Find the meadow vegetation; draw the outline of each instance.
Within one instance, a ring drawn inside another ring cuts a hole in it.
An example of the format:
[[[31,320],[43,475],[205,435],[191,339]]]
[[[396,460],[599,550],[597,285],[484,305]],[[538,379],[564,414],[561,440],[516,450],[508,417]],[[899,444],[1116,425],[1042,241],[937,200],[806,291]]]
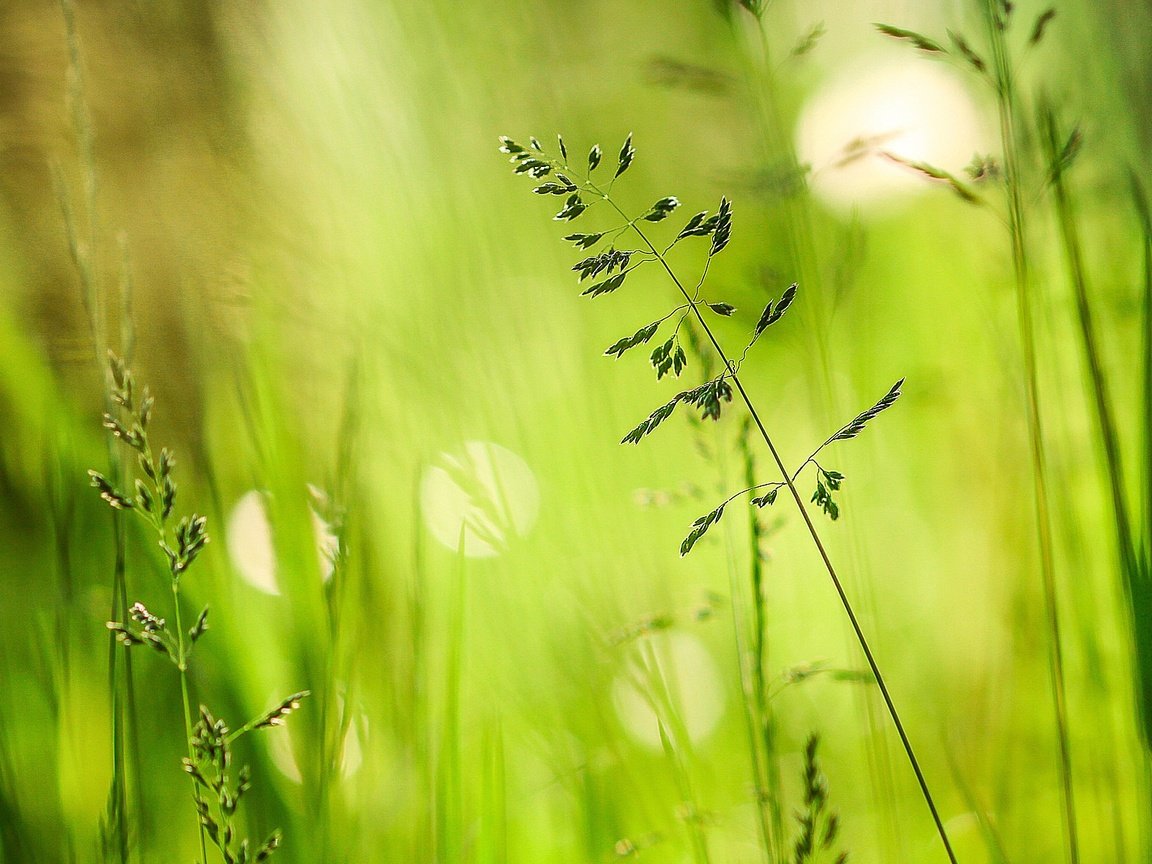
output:
[[[0,588],[0,862],[612,862],[1120,862],[1152,859],[1152,218],[1147,200],[1152,13],[1119,2],[798,3],[785,0],[638,2],[362,3],[107,8],[62,2],[1,12],[1,135],[0,354]]]

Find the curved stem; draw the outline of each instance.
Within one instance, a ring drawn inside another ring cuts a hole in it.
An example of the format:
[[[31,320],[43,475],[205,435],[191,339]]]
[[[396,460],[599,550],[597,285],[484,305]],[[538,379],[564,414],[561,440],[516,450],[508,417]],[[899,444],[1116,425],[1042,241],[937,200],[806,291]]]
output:
[[[187,671],[187,659],[180,607],[179,584],[178,578],[173,578],[171,585],[174,607],[174,620],[176,629],[178,668],[180,680],[183,715],[188,758],[193,761],[195,757],[191,741],[193,725],[191,704]],[[199,787],[194,784],[194,799],[197,803],[197,822],[200,850],[200,858],[203,864],[207,864],[205,829],[199,815],[199,805],[201,798]]]

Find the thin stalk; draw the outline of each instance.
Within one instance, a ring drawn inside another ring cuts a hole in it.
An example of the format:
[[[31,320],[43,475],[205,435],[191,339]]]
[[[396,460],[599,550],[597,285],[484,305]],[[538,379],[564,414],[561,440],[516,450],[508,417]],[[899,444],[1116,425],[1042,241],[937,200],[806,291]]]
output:
[[[731,602],[730,607],[733,631],[738,659],[737,667],[741,691],[741,712],[750,751],[753,788],[756,800],[757,820],[763,846],[764,861],[783,860],[781,849],[777,849],[768,807],[769,798],[767,768],[768,762],[760,731],[762,714],[759,709],[755,666],[759,648],[754,624],[747,619],[758,617],[744,607],[748,604],[747,587],[741,580],[740,565],[736,559],[734,544],[726,545]],[[758,530],[755,521],[751,521],[749,527],[753,559],[751,583],[754,591],[759,590],[761,565],[758,553]],[[745,460],[745,477],[752,473],[750,465],[753,461],[747,438],[750,424],[746,424],[741,436],[741,446]],[[718,455],[718,473],[723,478],[726,474],[723,457]]]
[[[757,806],[766,848],[782,860],[785,856],[783,818],[778,793],[780,789],[779,771],[775,759],[775,724],[768,701],[765,674],[767,663],[767,626],[763,579],[764,564],[760,550],[762,530],[754,514],[749,521],[750,562],[753,611],[751,656],[752,670],[752,712],[754,720],[753,754],[757,762]],[[746,432],[741,437],[744,460],[745,486],[750,488],[756,485],[755,462]]]
[[[1144,466],[1144,516],[1142,553],[1146,564],[1151,551],[1150,544],[1152,537],[1152,219],[1149,215],[1147,202],[1142,189],[1137,188],[1136,193],[1141,206],[1143,241],[1143,376],[1144,437],[1143,442]],[[1145,568],[1145,576],[1150,575]]]
[[[181,690],[181,695],[188,759],[194,763],[195,755],[192,744],[192,731],[193,727],[190,694],[188,683],[186,649],[181,615],[178,577],[173,577],[171,585],[177,641],[178,670]],[[207,864],[205,829],[199,817],[200,790],[194,783],[194,799],[198,805],[196,818],[200,848],[200,861]]]
[[[1009,859],[994,822],[988,817],[988,810],[979,800],[965,776],[962,768],[951,752],[946,750],[949,763],[954,782],[969,811],[974,815],[985,847],[990,864],[1009,864]]]
[[[1026,397],[1026,410],[1033,478],[1033,493],[1040,558],[1042,591],[1049,636],[1048,658],[1058,742],[1060,782],[1068,853],[1071,864],[1080,864],[1068,727],[1061,634],[1056,589],[1055,569],[1037,361],[1035,326],[1033,321],[1019,157],[1020,147],[1015,126],[1016,94],[1001,21],[994,0],[985,0],[984,10],[993,56],[993,69],[1004,163],[1005,184],[1008,193],[1009,217],[1018,323],[1023,356]]]
[[[486,732],[484,744],[482,784],[484,806],[480,823],[478,849],[476,859],[479,864],[507,864],[509,851],[508,834],[507,775],[506,756],[502,728],[498,719],[494,729]]]
[[[1137,684],[1137,708],[1144,753],[1144,768],[1143,777],[1145,794],[1152,792],[1152,633],[1147,626],[1141,626],[1152,606],[1152,215],[1145,192],[1137,176],[1131,176],[1133,201],[1141,224],[1143,257],[1142,290],[1143,298],[1142,393],[1144,413],[1144,432],[1142,440],[1143,473],[1141,494],[1144,511],[1136,551],[1135,563],[1127,597],[1132,622]],[[1152,807],[1142,810],[1140,825],[1146,858],[1152,855]]]
[[[81,298],[88,320],[90,335],[98,367],[103,368],[108,346],[104,292],[98,282],[92,264],[98,245],[97,189],[93,127],[88,108],[79,34],[76,23],[74,0],[60,0],[68,54],[67,77],[67,95],[83,173],[83,199],[88,231],[86,247],[81,241],[62,170],[57,167],[54,172],[57,196],[61,207],[69,251],[79,279]],[[120,861],[125,864],[130,860],[128,817],[129,783],[129,759],[134,776],[140,777],[140,758],[135,727],[136,709],[131,657],[125,656],[122,663],[114,634],[110,633],[108,645],[108,683],[111,701],[112,772],[109,807],[113,822],[112,833]],[[112,521],[116,547],[110,598],[110,620],[124,620],[128,608],[126,584],[126,524],[122,513],[112,512]],[[122,463],[113,442],[107,441],[112,480],[118,483],[123,473]],[[112,409],[108,376],[105,370],[103,387],[106,412]],[[137,782],[136,810],[142,815],[143,803]]]
[[[434,760],[435,746],[430,697],[426,686],[429,679],[427,653],[427,610],[432,605],[425,600],[424,589],[429,583],[425,566],[425,550],[422,530],[413,532],[411,570],[413,577],[410,583],[408,616],[410,637],[410,665],[407,684],[412,698],[403,704],[410,710],[404,718],[403,731],[416,763],[419,767],[418,777],[419,789],[427,805],[422,808],[422,823],[409,857],[413,859],[426,855],[428,850],[432,850],[431,860],[437,861]],[[419,515],[418,523],[423,521],[419,483],[413,483],[411,509]]]
[[[1141,545],[1144,578],[1152,577],[1149,566],[1149,558],[1152,554],[1152,218],[1144,191],[1134,177],[1134,194],[1140,213],[1143,236],[1143,278],[1142,282],[1143,304],[1143,348],[1142,352],[1143,380],[1142,392],[1144,412],[1144,435],[1143,439],[1144,473],[1143,497],[1144,510],[1143,541]],[[1152,749],[1152,736],[1148,746]]]
[[[794,482],[730,360],[688,291],[672,269],[663,255],[636,224],[607,195],[599,193],[631,226],[641,240],[655,256],[685,299],[727,371],[727,375],[735,386],[791,495],[835,589],[855,635],[877,684],[950,861],[954,864],[958,863],[924,774],[871,648],[843,586]]]
[[[641,639],[641,650],[647,680],[640,682],[639,692],[647,692],[650,706],[657,720],[659,736],[663,752],[670,765],[682,803],[691,809],[685,815],[684,821],[692,843],[694,857],[697,864],[711,864],[707,841],[700,820],[700,810],[685,761],[680,752],[689,760],[693,759],[690,737],[677,709],[675,701],[651,640]],[[667,725],[661,717],[661,713],[668,719]]]
[[[127,864],[129,857],[127,818],[126,731],[129,726],[128,718],[132,707],[131,695],[120,684],[122,676],[129,688],[131,680],[130,660],[126,658],[120,663],[120,647],[112,636],[108,645],[108,686],[111,698],[111,728],[113,772],[110,793],[113,820],[112,833],[121,861]],[[111,603],[110,620],[122,620],[127,608],[125,584],[126,536],[123,517],[118,513],[113,513],[113,528],[116,544]],[[118,460],[113,456],[112,466],[118,466]]]
[[[188,684],[188,647],[185,641],[185,632],[182,622],[180,595],[180,572],[174,560],[169,559],[170,584],[173,600],[173,615],[176,632],[176,664],[180,680],[182,708],[187,754],[190,763],[194,764],[196,756],[192,743],[193,724],[190,691]],[[156,502],[163,501],[164,493],[160,479],[162,475],[150,445],[145,437],[141,456],[151,467],[151,481]],[[201,864],[207,864],[206,828],[199,816],[202,802],[201,791],[198,784],[193,783],[193,798],[196,805],[196,819]],[[157,533],[161,548],[168,549],[173,548],[169,542],[168,527],[168,515],[161,511],[146,513],[148,520]]]
[[[446,660],[443,727],[437,761],[435,801],[438,815],[435,834],[437,852],[433,860],[441,862],[455,862],[461,860],[461,838],[464,823],[463,780],[461,761],[461,694],[463,678],[464,647],[466,638],[467,591],[466,578],[466,539],[469,525],[463,523],[460,530],[457,552],[457,560],[448,607],[448,631],[450,638]]]
[[[754,794],[756,798],[757,820],[766,861],[783,860],[771,855],[778,852],[769,806],[778,811],[778,803],[769,797],[768,760],[762,741],[761,729],[762,715],[759,711],[753,668],[755,661],[755,648],[748,648],[744,634],[745,628],[751,629],[742,617],[739,605],[735,600],[745,588],[740,581],[738,566],[729,544],[729,573],[730,593],[733,598],[731,608],[738,660],[738,668],[742,696],[741,711],[749,744]]]
[[[1145,191],[1137,176],[1133,174],[1131,178],[1133,202],[1140,221],[1143,259],[1141,290],[1142,298],[1142,372],[1141,396],[1143,403],[1143,436],[1141,442],[1143,459],[1141,496],[1144,510],[1142,522],[1139,529],[1139,543],[1134,545],[1138,548],[1143,578],[1151,578],[1152,574],[1149,570],[1149,557],[1152,553],[1152,215]],[[1152,749],[1152,734],[1148,744]]]
[[[1050,167],[1055,207],[1071,283],[1075,292],[1077,320],[1085,362],[1088,370],[1097,422],[1104,449],[1117,534],[1118,549],[1123,567],[1127,570],[1133,564],[1134,554],[1131,521],[1124,486],[1124,477],[1118,433],[1098,343],[1088,291],[1087,278],[1078,226],[1074,213],[1074,206],[1067,185],[1055,117],[1051,107],[1042,110],[1041,121],[1047,161]]]

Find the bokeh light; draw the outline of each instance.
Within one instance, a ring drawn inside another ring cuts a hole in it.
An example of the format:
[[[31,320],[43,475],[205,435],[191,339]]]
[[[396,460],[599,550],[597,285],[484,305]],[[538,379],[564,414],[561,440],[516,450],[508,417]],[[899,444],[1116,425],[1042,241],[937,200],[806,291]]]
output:
[[[421,503],[426,526],[434,538],[445,547],[472,557],[483,558],[496,556],[506,549],[512,538],[526,535],[535,523],[539,508],[539,493],[535,475],[525,461],[512,451],[491,442],[467,441],[459,451],[441,454],[437,463],[426,470],[421,487]]]
[[[227,521],[226,538],[229,557],[237,573],[251,586],[269,595],[281,594],[278,576],[277,560],[272,526],[269,519],[265,492],[258,490],[250,490],[240,497],[232,507]],[[339,540],[329,524],[310,506],[309,513],[317,551],[317,563],[322,579],[326,582],[332,578],[335,557],[339,549]],[[310,485],[309,492],[314,501],[323,493]]]
[[[612,684],[613,705],[624,728],[635,741],[654,749],[661,749],[660,723],[674,738],[676,725],[681,724],[691,743],[699,743],[712,734],[724,714],[726,698],[718,667],[710,652],[700,639],[688,633],[664,631],[638,637],[622,670]]]
[[[838,71],[807,100],[796,127],[796,147],[801,161],[811,167],[811,190],[825,203],[837,211],[858,210],[865,213],[885,209],[932,188],[922,175],[888,157],[887,153],[907,161],[926,163],[962,177],[964,169],[977,154],[987,154],[990,139],[978,105],[958,75],[919,56],[895,61],[859,61]]]

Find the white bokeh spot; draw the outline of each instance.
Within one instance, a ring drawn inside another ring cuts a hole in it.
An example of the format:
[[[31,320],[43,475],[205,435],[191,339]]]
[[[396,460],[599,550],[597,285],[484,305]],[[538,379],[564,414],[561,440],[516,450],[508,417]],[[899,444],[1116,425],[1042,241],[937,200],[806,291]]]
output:
[[[973,98],[953,73],[918,56],[898,61],[860,65],[843,70],[808,99],[797,125],[796,145],[800,160],[811,167],[811,187],[815,195],[835,209],[843,211],[891,203],[930,189],[934,184],[913,170],[884,156],[885,151],[908,161],[929,163],[964,180],[963,170],[977,153],[987,153],[989,136]]]
[[[292,724],[290,719],[284,726],[267,730],[269,757],[280,772],[290,780],[298,784],[303,782],[302,773],[296,758],[296,749]],[[363,764],[363,745],[368,735],[368,722],[366,714],[362,711],[351,717],[341,744],[341,751],[339,764],[340,776],[346,779],[356,774]],[[344,700],[338,696],[338,710],[342,713],[344,709]]]
[[[716,662],[700,640],[690,634],[662,632],[640,637],[625,668],[612,683],[612,698],[618,716],[627,733],[640,744],[656,749],[661,748],[659,721],[669,727],[670,721],[655,689],[666,688],[668,699],[692,744],[702,742],[715,730],[725,711],[725,692]],[[654,699],[660,713],[653,709]]]
[[[247,583],[265,593],[276,596],[281,594],[278,580],[276,554],[266,500],[266,493],[252,489],[240,497],[229,514],[226,531],[227,550],[234,568]],[[313,508],[309,511],[316,542],[319,571],[324,581],[330,580],[333,574],[335,557],[339,548],[339,540],[329,524]],[[323,500],[323,493],[310,486],[310,493],[315,501]]]
[[[454,551],[462,550],[468,557],[492,557],[504,552],[514,537],[526,535],[534,525],[539,512],[539,492],[534,473],[520,456],[501,446],[490,442],[468,441],[461,451],[440,454],[437,463],[425,470],[421,485],[421,506],[426,526],[436,541]]]

